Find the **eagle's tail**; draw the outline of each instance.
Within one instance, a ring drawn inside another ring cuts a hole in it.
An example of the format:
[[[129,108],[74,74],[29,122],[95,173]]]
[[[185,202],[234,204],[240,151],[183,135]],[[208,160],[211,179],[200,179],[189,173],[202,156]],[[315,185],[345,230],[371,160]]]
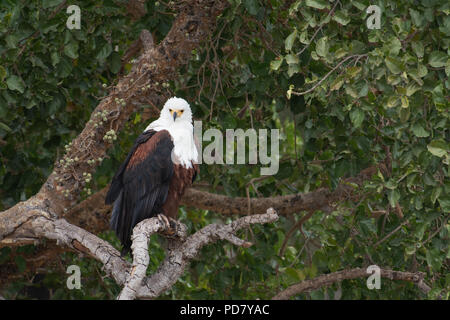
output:
[[[121,251],[121,256],[125,256],[130,250],[131,244],[131,240],[127,239],[129,236],[126,231],[128,229],[127,226],[123,226],[124,220],[125,211],[124,204],[124,199],[123,190],[121,190],[119,195],[116,199],[113,207],[112,214],[110,222],[110,228],[115,231],[116,235],[117,235],[123,245],[123,249]]]
[[[115,201],[113,207],[112,214],[110,222],[110,228],[116,232],[117,234],[118,228],[118,224],[120,213],[121,213],[123,196],[123,191],[121,191],[119,195]]]

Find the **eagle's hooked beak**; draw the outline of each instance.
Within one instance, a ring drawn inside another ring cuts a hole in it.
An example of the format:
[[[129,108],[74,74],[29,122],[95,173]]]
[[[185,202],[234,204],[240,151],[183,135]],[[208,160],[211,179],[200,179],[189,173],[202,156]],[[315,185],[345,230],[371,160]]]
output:
[[[176,110],[170,109],[170,112],[173,117],[174,121],[175,121],[177,117],[181,116],[183,114],[184,110]]]

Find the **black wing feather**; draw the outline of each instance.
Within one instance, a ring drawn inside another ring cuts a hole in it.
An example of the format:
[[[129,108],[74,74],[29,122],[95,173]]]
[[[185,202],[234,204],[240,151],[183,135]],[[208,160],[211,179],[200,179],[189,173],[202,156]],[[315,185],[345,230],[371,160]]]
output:
[[[148,141],[157,131],[149,130],[138,136],[133,146],[124,162],[120,166],[112,180],[111,184],[105,199],[105,204],[112,204],[116,200],[120,193],[123,187],[122,177],[125,170],[131,158],[139,145]]]
[[[131,245],[131,234],[133,229],[136,224],[161,212],[161,208],[166,200],[169,188],[170,180],[173,174],[173,163],[171,159],[171,153],[173,148],[173,144],[170,135],[167,131],[146,131],[138,137],[126,160],[121,166],[114,177],[106,198],[106,203],[110,203],[114,201],[114,206],[110,223],[111,227],[116,233],[124,247],[122,253],[128,252]],[[142,155],[144,149],[145,151],[145,156]]]

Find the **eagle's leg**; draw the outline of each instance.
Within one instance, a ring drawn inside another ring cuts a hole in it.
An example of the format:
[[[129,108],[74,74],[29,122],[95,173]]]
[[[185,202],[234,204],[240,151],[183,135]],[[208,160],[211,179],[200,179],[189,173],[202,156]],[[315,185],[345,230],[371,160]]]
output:
[[[167,237],[173,237],[176,235],[177,231],[177,224],[174,219],[171,218],[166,216],[163,214],[158,214],[157,216],[158,218],[164,226],[164,231],[161,233]]]

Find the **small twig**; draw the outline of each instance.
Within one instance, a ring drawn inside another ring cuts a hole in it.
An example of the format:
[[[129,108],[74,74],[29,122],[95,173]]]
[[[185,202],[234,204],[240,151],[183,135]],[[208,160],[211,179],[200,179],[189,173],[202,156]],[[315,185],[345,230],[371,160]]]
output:
[[[447,217],[438,229],[429,236],[426,240],[421,243],[422,247],[427,243],[434,237],[442,230],[444,226],[446,226],[448,219],[448,217]]]
[[[389,238],[399,230],[400,230],[402,226],[403,226],[409,222],[410,221],[406,220],[403,222],[392,231],[383,238],[377,242],[373,245],[373,248],[375,248]]]
[[[318,83],[309,89],[305,91],[301,92],[292,91],[291,93],[299,96],[304,95],[313,91],[337,69],[345,62],[353,58],[358,58],[367,57],[367,54],[362,54],[364,55],[354,55],[348,56],[342,60],[324,76]]]
[[[299,51],[296,55],[300,56],[311,44],[312,42],[325,24],[326,23],[322,23],[315,32],[309,42],[309,44],[305,45],[300,52]],[[333,7],[328,14],[327,17],[333,15],[334,12],[336,7],[340,2],[338,1],[336,1]]]
[[[311,210],[298,221],[287,233],[281,247],[278,255],[281,257],[283,256],[287,246],[287,244],[289,240],[296,230],[299,229],[301,232],[301,228],[304,222],[305,222],[310,218],[311,218],[315,211],[313,210]]]

